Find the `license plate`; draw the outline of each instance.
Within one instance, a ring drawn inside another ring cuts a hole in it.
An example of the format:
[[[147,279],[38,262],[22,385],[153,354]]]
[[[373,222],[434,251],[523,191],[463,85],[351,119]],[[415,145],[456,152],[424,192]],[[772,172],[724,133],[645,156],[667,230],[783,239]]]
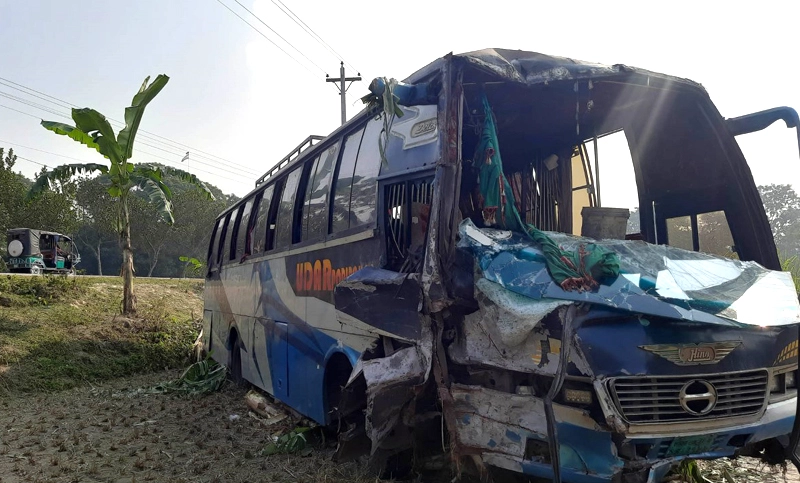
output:
[[[698,436],[678,437],[673,440],[668,449],[666,455],[667,457],[697,454],[710,451],[714,448],[715,435],[702,435]]]

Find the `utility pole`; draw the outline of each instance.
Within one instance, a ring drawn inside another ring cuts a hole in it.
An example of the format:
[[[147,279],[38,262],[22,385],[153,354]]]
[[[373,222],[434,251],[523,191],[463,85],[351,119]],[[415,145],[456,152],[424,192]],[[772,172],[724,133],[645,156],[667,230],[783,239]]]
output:
[[[341,99],[341,120],[342,124],[346,124],[346,93],[353,81],[361,81],[360,73],[355,77],[345,77],[345,68],[342,60],[340,67],[340,78],[330,78],[326,73],[326,82],[332,82],[339,83],[337,87],[340,93]],[[350,82],[351,84],[346,86],[345,82]]]

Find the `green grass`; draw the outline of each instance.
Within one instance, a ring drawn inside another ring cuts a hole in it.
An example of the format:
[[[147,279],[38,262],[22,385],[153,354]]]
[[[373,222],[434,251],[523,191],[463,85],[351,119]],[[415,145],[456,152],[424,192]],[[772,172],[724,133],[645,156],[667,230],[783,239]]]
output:
[[[189,359],[191,346],[200,331],[202,311],[202,280],[136,279],[134,286],[138,301],[138,315],[134,318],[120,317],[121,279],[111,277],[104,278],[26,277],[2,275],[0,279],[0,392],[56,391],[89,383],[105,381],[119,377],[185,366]]]
[[[790,257],[781,257],[782,269],[787,272],[791,274],[798,292],[800,295],[800,257],[796,256]]]

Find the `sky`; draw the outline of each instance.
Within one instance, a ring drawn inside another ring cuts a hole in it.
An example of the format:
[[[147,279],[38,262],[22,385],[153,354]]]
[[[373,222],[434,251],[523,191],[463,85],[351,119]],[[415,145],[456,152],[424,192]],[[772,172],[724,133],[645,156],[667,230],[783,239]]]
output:
[[[609,64],[623,63],[694,80],[704,85],[723,117],[733,117],[787,104],[800,110],[800,72],[796,36],[800,1],[725,2],[704,1],[640,2],[539,1],[449,2],[406,0],[401,2],[289,0],[237,0],[265,23],[250,15],[236,0],[25,0],[0,0],[0,107],[0,147],[12,147],[21,158],[16,168],[30,177],[44,165],[103,161],[98,153],[38,126],[40,118],[65,122],[70,104],[92,107],[118,121],[145,77],[163,73],[171,76],[168,85],[147,108],[134,154],[133,162],[157,162],[186,168],[230,194],[244,195],[254,187],[254,181],[310,134],[328,135],[340,124],[340,97],[334,85],[325,81],[325,75],[338,76],[340,58],[346,62],[348,77],[359,73],[365,81],[352,84],[347,95],[348,119],[359,111],[370,80],[378,76],[402,78],[443,55],[494,47],[527,50]],[[737,138],[758,184],[789,183],[800,189],[800,160],[795,132],[778,122],[766,130]],[[635,206],[635,191],[601,180],[605,206]],[[332,54],[279,8],[289,9],[339,55]],[[242,15],[264,37],[227,9]],[[601,167],[601,175],[623,169]],[[180,161],[189,150],[188,166]]]

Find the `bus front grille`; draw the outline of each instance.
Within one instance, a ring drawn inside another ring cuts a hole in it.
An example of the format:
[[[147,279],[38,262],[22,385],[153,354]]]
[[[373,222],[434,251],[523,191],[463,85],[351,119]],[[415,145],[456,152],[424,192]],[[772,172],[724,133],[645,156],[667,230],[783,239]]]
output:
[[[622,377],[613,379],[609,385],[618,410],[625,420],[633,424],[690,421],[736,417],[757,414],[762,410],[767,400],[768,392],[768,373],[766,370],[704,375],[682,376]]]

